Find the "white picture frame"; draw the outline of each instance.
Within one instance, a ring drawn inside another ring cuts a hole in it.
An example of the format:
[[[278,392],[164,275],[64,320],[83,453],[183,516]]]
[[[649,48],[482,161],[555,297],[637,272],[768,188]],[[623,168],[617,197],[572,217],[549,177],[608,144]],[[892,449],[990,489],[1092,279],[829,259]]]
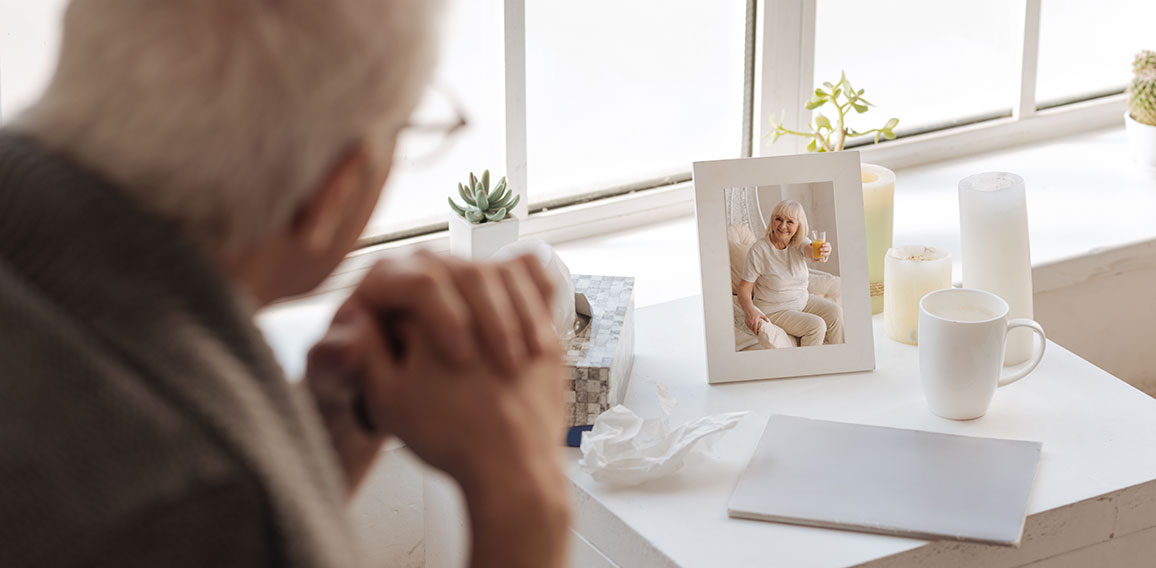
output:
[[[875,362],[867,267],[866,237],[859,152],[835,152],[694,162],[693,176],[701,268],[708,377],[710,383],[793,377],[874,370]],[[728,237],[726,191],[757,191],[760,212],[765,218],[769,213],[768,203],[787,195],[812,196],[817,210],[821,205],[824,218],[835,224],[837,239],[829,239],[834,247],[831,256],[842,291],[843,343],[781,348],[756,348],[738,352],[740,332],[736,331],[736,296],[731,274],[731,241]]]

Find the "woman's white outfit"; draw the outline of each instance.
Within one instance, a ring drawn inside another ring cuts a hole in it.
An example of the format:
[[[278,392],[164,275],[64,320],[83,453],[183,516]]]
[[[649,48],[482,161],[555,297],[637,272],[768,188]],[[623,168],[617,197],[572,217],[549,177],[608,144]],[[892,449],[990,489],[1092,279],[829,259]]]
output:
[[[844,343],[844,338],[841,306],[819,297],[810,295],[808,291],[809,275],[805,255],[810,246],[810,239],[803,239],[802,245],[778,249],[766,237],[753,243],[748,253],[742,276],[743,281],[754,282],[753,302],[771,321],[789,334],[800,338],[800,346]]]

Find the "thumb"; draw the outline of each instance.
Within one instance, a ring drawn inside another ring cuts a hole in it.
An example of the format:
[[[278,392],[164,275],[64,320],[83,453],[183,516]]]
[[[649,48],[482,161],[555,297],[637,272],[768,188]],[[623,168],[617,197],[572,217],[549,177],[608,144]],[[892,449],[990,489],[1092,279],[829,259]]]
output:
[[[356,411],[365,414],[362,418],[368,421],[373,430],[384,435],[387,431],[390,402],[402,399],[397,393],[399,387],[398,378],[401,365],[398,354],[393,351],[390,334],[376,319],[362,310],[352,322],[359,335],[359,365],[362,372],[357,374],[358,383],[355,387],[359,399],[356,403],[363,406]]]

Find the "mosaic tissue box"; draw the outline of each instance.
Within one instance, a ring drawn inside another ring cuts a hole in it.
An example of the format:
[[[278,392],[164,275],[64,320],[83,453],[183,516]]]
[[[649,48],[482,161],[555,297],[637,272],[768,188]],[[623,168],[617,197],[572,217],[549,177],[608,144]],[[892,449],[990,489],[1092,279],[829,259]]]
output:
[[[623,400],[633,361],[633,289],[634,279],[630,277],[591,275],[571,275],[575,293],[584,295],[590,306],[590,314],[583,314],[579,300],[579,321],[585,323],[567,343],[564,361],[570,373],[565,394],[568,424],[567,445],[579,447],[582,431],[590,430],[597,416]]]

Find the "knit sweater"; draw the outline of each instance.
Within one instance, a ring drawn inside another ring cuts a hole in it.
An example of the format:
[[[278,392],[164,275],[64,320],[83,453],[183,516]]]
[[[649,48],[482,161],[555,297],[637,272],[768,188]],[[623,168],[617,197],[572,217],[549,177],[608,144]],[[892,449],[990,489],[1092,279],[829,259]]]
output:
[[[344,510],[343,486],[334,455],[310,401],[287,383],[247,309],[222,274],[170,223],[146,212],[102,178],[20,134],[0,131],[0,566],[199,566],[356,566],[362,561]]]

